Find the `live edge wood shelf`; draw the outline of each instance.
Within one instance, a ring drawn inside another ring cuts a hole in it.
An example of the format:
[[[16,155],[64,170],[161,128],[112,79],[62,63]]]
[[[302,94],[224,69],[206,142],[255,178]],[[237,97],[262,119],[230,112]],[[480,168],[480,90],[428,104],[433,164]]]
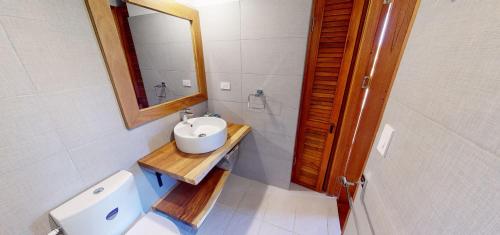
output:
[[[165,174],[179,180],[190,184],[197,185],[222,158],[250,132],[251,128],[247,125],[233,124],[228,124],[228,139],[224,145],[218,149],[208,153],[200,154],[192,154],[184,153],[177,149],[175,142],[175,140],[161,147],[138,161],[138,164],[142,167],[151,169],[159,173]]]
[[[156,172],[165,174],[181,181],[168,194],[153,205],[154,209],[183,222],[197,229],[199,228],[215,203],[221,192],[230,172],[214,167],[222,158],[250,132],[251,128],[246,125],[232,124],[228,124],[228,139],[224,145],[215,151],[203,154],[190,154],[184,153],[178,150],[174,141],[163,146],[138,161],[140,166],[151,169]]]
[[[177,185],[172,191],[153,205],[154,209],[182,222],[189,225],[195,229],[199,228],[217,200],[227,179],[231,172],[215,167],[198,185],[194,185],[182,182]]]

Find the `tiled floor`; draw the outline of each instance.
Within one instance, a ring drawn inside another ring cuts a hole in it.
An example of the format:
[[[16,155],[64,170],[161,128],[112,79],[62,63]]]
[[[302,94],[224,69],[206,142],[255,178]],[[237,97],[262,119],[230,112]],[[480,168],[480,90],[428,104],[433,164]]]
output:
[[[229,178],[219,199],[202,226],[195,234],[200,235],[217,235],[221,234],[236,235],[249,234],[254,235],[285,235],[289,234],[300,235],[333,235],[340,234],[336,199],[309,190],[293,184],[291,189],[287,190],[267,185],[251,180],[237,176],[233,174]]]

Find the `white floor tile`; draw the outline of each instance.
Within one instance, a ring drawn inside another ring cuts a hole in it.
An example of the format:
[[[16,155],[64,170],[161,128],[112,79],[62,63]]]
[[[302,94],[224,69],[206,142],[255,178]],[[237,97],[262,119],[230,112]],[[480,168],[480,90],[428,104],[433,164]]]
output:
[[[254,181],[252,181],[249,186],[243,198],[240,202],[237,209],[237,212],[247,214],[259,219],[262,219],[267,208],[269,203],[270,191],[269,187],[267,185]]]
[[[335,203],[329,208],[328,219],[328,234],[331,235],[340,235],[341,233],[341,229],[340,225],[338,212],[337,203]]]
[[[218,203],[215,203],[214,207],[210,213],[207,217],[203,224],[196,234],[199,235],[222,235],[230,220],[234,212],[234,208],[229,207]]]
[[[281,228],[274,225],[270,223],[264,221],[263,223],[262,221],[261,227],[259,233],[259,235],[292,235],[292,232]]]
[[[315,191],[313,191],[305,187],[292,183],[291,182],[289,191],[294,192],[292,193],[297,194],[305,196],[314,196],[323,197],[327,197],[326,195]]]
[[[292,235],[340,235],[341,233],[337,210],[336,199],[293,184],[289,190],[284,189],[264,184],[235,175],[231,175],[219,199],[203,225],[196,234],[201,235],[218,235],[222,234],[233,235]]]
[[[217,201],[218,203],[234,208],[236,208],[243,197],[249,186],[251,181],[245,178],[232,174],[231,174],[226,183],[220,196]]]
[[[336,203],[336,200],[326,200],[326,198],[321,198],[313,196],[301,196],[297,205],[295,215],[294,232],[304,235],[320,235],[327,234],[328,228],[328,223],[327,219],[330,205],[328,205],[329,202]]]
[[[226,229],[224,233],[224,234],[231,235],[255,235],[259,232],[262,221],[262,220],[259,219],[255,217],[255,215],[244,213],[239,212],[235,212]]]
[[[269,204],[265,214],[264,219],[266,221],[282,228],[287,228],[289,229],[293,227],[294,220],[295,214],[295,207],[297,203],[297,197],[293,194],[286,190],[279,189],[275,188],[271,194],[269,200]]]

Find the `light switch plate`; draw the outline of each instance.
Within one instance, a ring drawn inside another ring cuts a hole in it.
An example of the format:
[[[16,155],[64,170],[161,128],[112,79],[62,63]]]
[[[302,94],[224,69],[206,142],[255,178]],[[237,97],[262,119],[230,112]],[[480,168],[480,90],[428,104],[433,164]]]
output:
[[[394,128],[387,124],[385,124],[384,128],[380,137],[379,142],[378,140],[377,150],[381,155],[385,157],[386,152],[391,141],[393,133],[394,133]]]
[[[182,85],[185,87],[191,87],[191,80],[182,80]]]
[[[220,89],[223,90],[229,90],[231,89],[230,84],[230,82],[221,82],[220,85]]]

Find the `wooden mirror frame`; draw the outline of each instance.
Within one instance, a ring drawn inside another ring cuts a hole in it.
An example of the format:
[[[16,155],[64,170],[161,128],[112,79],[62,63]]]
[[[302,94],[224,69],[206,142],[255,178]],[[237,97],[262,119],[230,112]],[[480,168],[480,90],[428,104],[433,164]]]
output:
[[[103,55],[126,126],[130,129],[160,118],[188,107],[202,102],[208,100],[205,73],[202,42],[201,38],[200,23],[198,11],[189,7],[170,0],[159,1],[155,0],[129,0],[125,2],[139,6],[191,21],[191,31],[193,42],[194,57],[199,93],[173,100],[160,104],[146,108],[140,109],[136,96],[124,51],[121,44],[117,27],[112,14],[108,0],[86,0],[88,11]]]

